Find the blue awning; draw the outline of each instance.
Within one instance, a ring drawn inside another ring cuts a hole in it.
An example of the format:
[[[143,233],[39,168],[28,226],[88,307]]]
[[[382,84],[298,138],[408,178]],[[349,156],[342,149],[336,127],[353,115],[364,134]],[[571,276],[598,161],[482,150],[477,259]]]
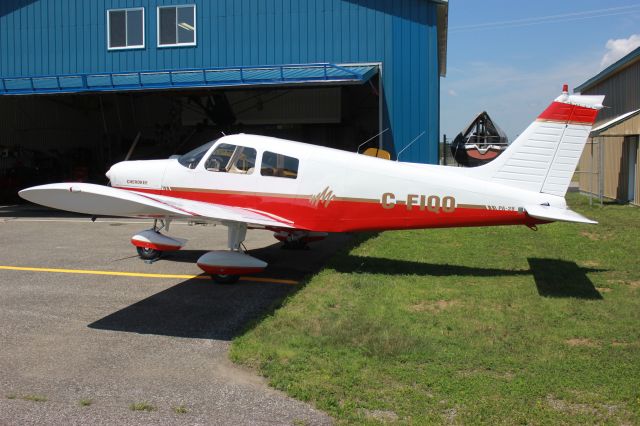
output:
[[[362,84],[378,73],[378,66],[365,64],[343,66],[332,64],[302,64],[298,65],[216,68],[161,71],[146,71],[27,77],[0,77],[0,95],[20,95],[70,93],[79,93],[173,89],[179,89],[274,85],[278,86],[326,84],[330,85],[351,84]]]

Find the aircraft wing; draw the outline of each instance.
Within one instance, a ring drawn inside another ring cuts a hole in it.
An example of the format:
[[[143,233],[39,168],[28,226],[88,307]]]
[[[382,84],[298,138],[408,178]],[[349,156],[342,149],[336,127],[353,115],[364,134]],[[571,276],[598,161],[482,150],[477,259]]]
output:
[[[113,216],[143,218],[167,218],[193,220],[222,223],[227,222],[240,222],[260,226],[280,228],[295,228],[291,221],[262,212],[244,208],[195,201],[131,191],[98,185],[82,183],[59,183],[33,187],[20,191],[19,195],[26,200],[52,208],[80,213],[103,216]]]
[[[591,224],[597,224],[597,222],[589,219],[569,209],[562,209],[560,208],[542,205],[528,205],[524,207],[528,215],[538,219],[552,221],[560,221],[580,223]]]

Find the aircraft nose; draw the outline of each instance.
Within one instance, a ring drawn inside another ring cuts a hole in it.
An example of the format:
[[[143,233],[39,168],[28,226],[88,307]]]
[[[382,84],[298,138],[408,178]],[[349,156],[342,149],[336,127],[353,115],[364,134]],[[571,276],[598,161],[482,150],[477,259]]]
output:
[[[122,169],[119,166],[120,163],[115,163],[117,164],[113,164],[110,168],[105,174],[109,181],[113,183],[117,180],[119,175],[121,175],[121,172],[120,174],[118,168]]]

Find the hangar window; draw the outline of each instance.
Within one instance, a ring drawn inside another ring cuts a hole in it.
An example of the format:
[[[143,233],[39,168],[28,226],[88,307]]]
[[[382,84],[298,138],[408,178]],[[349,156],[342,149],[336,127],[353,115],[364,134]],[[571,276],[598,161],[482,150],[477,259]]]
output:
[[[295,158],[266,151],[263,155],[262,159],[261,172],[261,176],[271,176],[288,178],[293,179],[297,179],[299,164],[299,160]]]
[[[215,149],[205,164],[205,168],[209,171],[234,173],[237,174],[252,174],[254,170],[256,161],[256,150],[252,148],[222,143]]]
[[[186,5],[184,6],[166,6],[158,7],[158,47],[184,46],[196,45],[196,12],[195,5]]]
[[[131,8],[129,9],[115,9],[107,11],[108,45],[108,50],[139,48],[145,48],[144,37],[144,8]]]

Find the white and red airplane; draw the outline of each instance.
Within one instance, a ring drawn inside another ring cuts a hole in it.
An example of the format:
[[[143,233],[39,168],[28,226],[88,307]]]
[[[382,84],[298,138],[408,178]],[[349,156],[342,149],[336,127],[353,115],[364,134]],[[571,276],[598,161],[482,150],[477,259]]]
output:
[[[107,173],[111,187],[80,183],[61,183],[38,186],[19,191],[21,197],[32,202],[63,210],[102,216],[116,216],[155,219],[153,228],[134,235],[131,241],[143,259],[156,259],[162,252],[180,250],[187,241],[161,234],[175,220],[222,224],[228,227],[228,251],[212,251],[199,258],[198,266],[219,282],[235,282],[240,275],[261,272],[268,264],[243,252],[241,246],[248,228],[273,230],[277,239],[293,244],[322,239],[328,232],[342,232],[472,226],[525,225],[530,227],[554,221],[596,223],[568,209],[564,197],[604,97],[569,95],[566,84],[562,93],[496,160],[478,168],[459,168],[398,162],[312,145],[262,136],[240,134],[222,137],[177,158],[143,161],[126,161],[114,165]]]

